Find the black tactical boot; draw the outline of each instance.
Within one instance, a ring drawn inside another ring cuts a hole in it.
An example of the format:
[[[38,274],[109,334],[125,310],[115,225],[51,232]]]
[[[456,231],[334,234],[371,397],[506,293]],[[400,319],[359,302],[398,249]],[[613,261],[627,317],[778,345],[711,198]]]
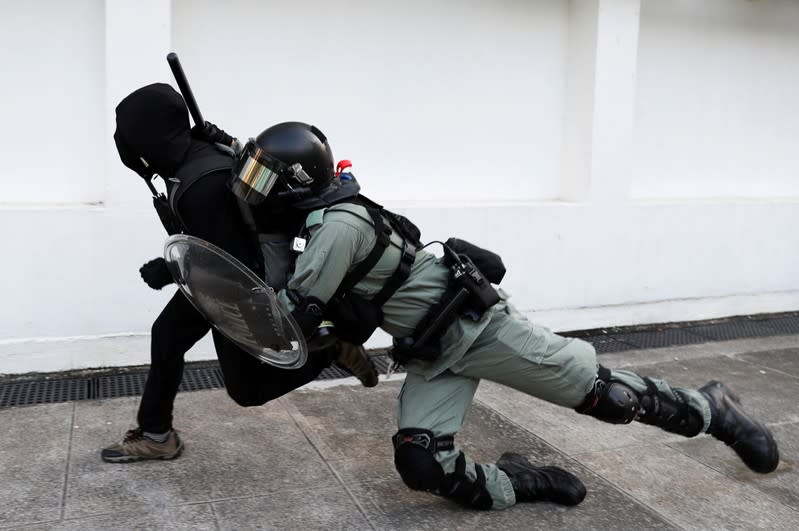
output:
[[[708,432],[714,437],[724,442],[733,449],[749,468],[756,472],[767,473],[774,471],[777,467],[779,462],[779,454],[777,446],[771,433],[765,426],[753,419],[742,410],[738,397],[729,390],[723,383],[716,381],[710,381],[698,390],[707,398],[711,409],[711,422]]]
[[[548,501],[565,505],[577,505],[583,500],[586,494],[586,489],[582,482],[574,475],[560,468],[552,466],[538,467],[534,466],[524,457],[515,453],[508,452],[503,454],[497,462],[497,466],[509,476],[518,502]]]

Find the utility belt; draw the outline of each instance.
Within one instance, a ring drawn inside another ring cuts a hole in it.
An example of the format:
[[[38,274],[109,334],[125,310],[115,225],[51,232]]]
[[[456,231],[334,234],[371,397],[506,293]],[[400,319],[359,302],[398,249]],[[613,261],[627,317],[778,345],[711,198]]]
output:
[[[445,256],[444,260],[450,271],[450,278],[448,287],[441,299],[431,306],[410,337],[395,338],[390,354],[396,364],[404,364],[413,359],[432,361],[438,358],[441,353],[440,340],[447,328],[459,318],[467,318],[474,321],[479,320],[488,309],[501,300],[492,283],[497,284],[504,278],[505,269],[500,257],[496,254],[459,239],[451,238],[444,244]]]

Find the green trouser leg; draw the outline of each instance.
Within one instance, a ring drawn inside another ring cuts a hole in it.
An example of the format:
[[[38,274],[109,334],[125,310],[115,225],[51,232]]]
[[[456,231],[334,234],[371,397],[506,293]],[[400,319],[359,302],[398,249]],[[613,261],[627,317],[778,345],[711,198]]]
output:
[[[435,437],[454,435],[458,433],[475,394],[479,381],[475,379],[454,375],[448,371],[428,381],[416,374],[408,373],[399,397],[398,410],[398,429],[414,428],[432,431]],[[492,499],[494,509],[502,509],[515,504],[515,495],[509,477],[493,464],[476,464],[466,456],[466,474],[472,482],[478,477],[474,467],[481,467],[486,479],[485,487]],[[461,452],[456,445],[452,450],[436,452],[435,459],[442,467],[445,474],[451,474],[455,471],[456,461]]]
[[[462,358],[454,363],[444,373],[427,380],[410,367],[399,400],[398,421],[400,429],[411,428],[431,430],[435,437],[456,435],[460,429],[480,380],[487,379],[549,402],[569,408],[576,408],[584,402],[597,380],[598,364],[594,347],[585,341],[561,337],[544,328],[532,323],[510,305],[503,302],[493,308],[491,321]],[[476,464],[467,458],[466,472],[471,479],[475,478],[474,466],[481,466],[487,480],[485,486],[493,499],[493,508],[502,509],[515,503],[515,495],[507,475],[492,464]],[[708,402],[698,391],[671,387],[661,380],[650,379],[657,389],[664,394],[679,393],[689,406],[701,415],[706,430],[710,422],[710,408]],[[611,371],[611,378],[630,387],[642,394],[648,387],[644,379],[632,371]],[[435,454],[435,458],[447,475],[453,471],[460,451],[456,448]]]

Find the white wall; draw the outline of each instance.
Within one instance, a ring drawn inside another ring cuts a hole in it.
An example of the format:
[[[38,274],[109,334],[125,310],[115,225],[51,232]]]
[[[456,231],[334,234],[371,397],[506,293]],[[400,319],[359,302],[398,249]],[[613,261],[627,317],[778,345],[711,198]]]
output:
[[[795,151],[788,146],[799,128],[796,57],[799,46],[799,3],[784,1],[711,0],[703,3],[645,0],[370,2],[286,2],[157,0],[4,3],[0,29],[0,58],[4,79],[0,101],[9,127],[0,139],[4,190],[0,196],[0,294],[0,374],[146,363],[149,327],[172,292],[152,292],[137,278],[139,264],[160,254],[164,235],[151,209],[145,185],[119,162],[112,141],[115,105],[133,89],[153,81],[173,81],[164,59],[167,51],[178,51],[204,115],[240,137],[253,136],[272,123],[292,119],[314,122],[330,137],[336,157],[351,159],[367,194],[417,220],[427,240],[456,234],[501,252],[510,270],[503,285],[529,316],[558,330],[799,309],[799,238],[791,229],[799,212]],[[192,351],[191,360],[214,356],[207,340]],[[29,23],[41,12],[50,13],[36,26]],[[370,346],[385,345],[385,336],[376,336]]]
[[[0,131],[1,177],[4,184],[0,202],[16,204],[91,203],[102,201],[102,172],[104,156],[99,148],[103,143],[104,90],[103,33],[104,4],[102,0],[75,0],[67,3],[56,0],[40,0],[28,2],[3,2],[0,20],[0,61],[4,79],[0,86],[0,102],[4,125]]]
[[[799,3],[792,1],[749,1],[708,0],[700,2],[643,2],[638,70],[635,147],[634,151],[635,169],[630,193],[637,198],[684,198],[707,197],[767,198],[799,196],[799,150],[796,145],[799,130]]]

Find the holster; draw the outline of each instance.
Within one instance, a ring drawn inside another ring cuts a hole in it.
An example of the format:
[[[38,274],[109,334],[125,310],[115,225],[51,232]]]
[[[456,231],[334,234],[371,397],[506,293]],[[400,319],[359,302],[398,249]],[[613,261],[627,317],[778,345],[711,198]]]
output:
[[[419,323],[411,336],[395,339],[389,354],[396,363],[404,364],[413,359],[432,361],[438,358],[441,353],[440,339],[445,331],[461,314],[463,305],[470,296],[469,291],[465,288],[452,283],[450,287],[445,293],[441,300],[430,308],[423,319]]]
[[[170,236],[181,232],[183,230],[180,222],[170,209],[168,201],[162,193],[158,195],[153,197],[153,204],[159,218],[166,231]]]
[[[445,263],[450,269],[450,280],[448,288],[439,302],[433,305],[419,323],[411,336],[395,339],[390,354],[395,363],[404,364],[413,359],[428,361],[436,360],[441,354],[440,339],[448,327],[457,319],[463,316],[476,321],[492,306],[500,300],[499,295],[490,283],[500,281],[506,272],[500,256],[462,240],[450,238],[445,246]],[[484,266],[492,272],[490,278],[481,271]],[[478,266],[475,262],[480,262],[482,267]]]

